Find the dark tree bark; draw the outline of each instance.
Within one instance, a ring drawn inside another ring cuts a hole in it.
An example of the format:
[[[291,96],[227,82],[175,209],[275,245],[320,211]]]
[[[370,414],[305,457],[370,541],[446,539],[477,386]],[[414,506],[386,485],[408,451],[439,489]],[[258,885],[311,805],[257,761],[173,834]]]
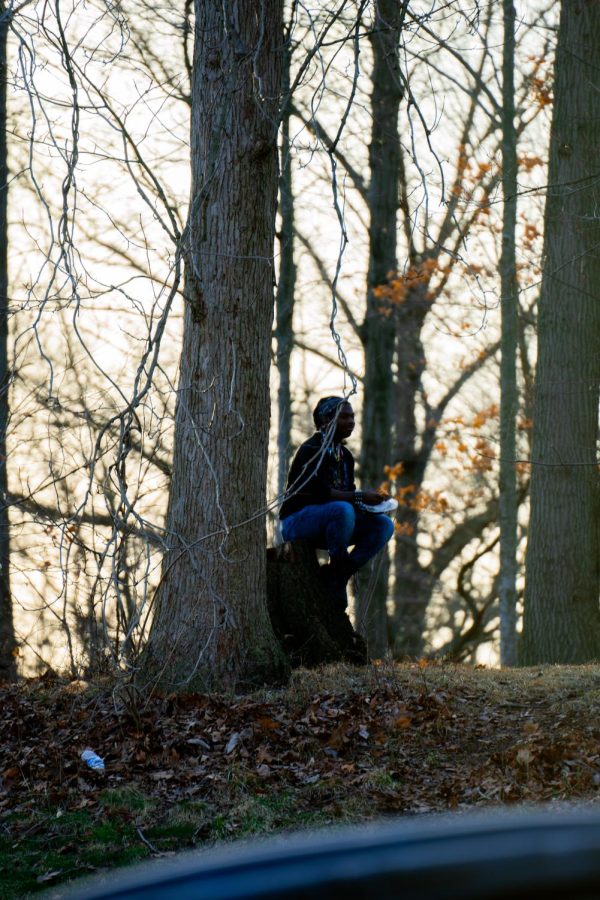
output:
[[[291,456],[292,403],[290,385],[290,362],[294,341],[293,318],[296,271],[294,256],[294,202],[291,158],[290,131],[291,104],[288,99],[290,83],[291,46],[289,36],[284,49],[283,96],[287,101],[282,115],[281,164],[281,173],[279,181],[280,213],[281,222],[279,236],[280,262],[276,309],[276,335],[277,369],[279,378],[277,399],[278,413],[278,431],[277,435],[278,457],[277,491],[279,496],[284,493]]]
[[[530,522],[527,558],[522,660],[526,664],[551,663],[583,663],[600,658],[599,563],[600,492],[597,453],[600,368],[600,189],[599,185],[600,107],[600,5],[582,0],[565,0],[562,6],[555,66],[554,107],[550,143],[549,187],[546,201],[544,269],[539,305],[538,358],[534,401]]]
[[[422,487],[432,444],[421,440],[416,415],[425,363],[425,354],[421,338],[424,322],[431,306],[428,297],[428,283],[424,282],[409,291],[397,314],[397,372],[395,386],[396,438],[393,458],[402,464],[402,471],[397,482],[400,495],[405,500],[400,504],[397,516],[400,528],[395,547],[395,598],[393,620],[394,654],[398,657],[419,657],[423,650],[423,632],[426,611],[434,584],[432,577],[420,564],[418,539],[420,522],[420,513],[414,502]]]
[[[10,21],[3,1],[0,5],[0,217],[0,430],[0,679],[13,679],[16,673],[14,650],[16,646],[10,585],[10,531],[7,470],[7,432],[9,417],[9,402],[10,370],[8,360],[8,220],[7,215],[8,199],[7,128],[7,38]]]
[[[389,273],[397,269],[397,240],[398,184],[400,164],[400,140],[398,128],[398,117],[402,94],[399,66],[399,41],[403,4],[395,0],[379,0],[375,5],[375,28],[372,36],[373,62],[371,104],[372,121],[371,142],[369,148],[370,184],[367,197],[370,217],[369,236],[369,265],[367,277],[367,309],[361,332],[363,341],[365,365],[360,473],[362,485],[375,487],[384,479],[384,466],[391,461],[393,420],[393,376],[392,367],[395,345],[395,323],[384,301],[376,296],[374,289],[388,281]],[[386,607],[389,575],[389,555],[386,547],[375,562],[372,580],[368,571],[360,577],[357,607],[357,619],[372,656],[384,656],[388,647]]]
[[[271,627],[266,602],[265,505],[269,423],[269,372],[273,305],[273,255],[277,190],[277,124],[281,91],[282,0],[264,0],[259,4],[233,0],[225,5],[215,0],[196,0],[191,132],[192,186],[186,266],[186,307],[175,426],[173,469],[167,523],[170,545],[156,599],[155,615],[143,663],[144,676],[175,689],[208,688],[230,689],[283,678],[287,665]]]
[[[503,64],[502,157],[503,218],[502,249],[500,264],[501,289],[500,448],[499,504],[500,538],[500,569],[498,582],[500,625],[500,654],[502,666],[515,665],[517,657],[516,635],[517,521],[519,505],[515,465],[516,451],[516,419],[518,407],[516,364],[518,333],[518,291],[516,271],[516,249],[515,238],[517,211],[517,142],[515,125],[514,72],[515,46],[515,11],[512,0],[503,0],[504,32]]]
[[[319,575],[319,566],[315,550],[302,542],[294,542],[268,550],[267,566],[269,611],[274,629],[289,659],[292,666],[313,666],[326,663],[343,661],[355,664],[365,664],[367,660],[366,646],[361,636],[355,633],[347,613],[323,591]]]

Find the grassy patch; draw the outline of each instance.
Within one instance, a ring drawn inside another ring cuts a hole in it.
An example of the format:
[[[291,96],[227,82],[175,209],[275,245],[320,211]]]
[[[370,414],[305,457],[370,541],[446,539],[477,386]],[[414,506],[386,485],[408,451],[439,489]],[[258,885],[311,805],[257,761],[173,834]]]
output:
[[[6,818],[0,838],[0,898],[10,900],[41,891],[54,884],[91,874],[102,869],[114,868],[142,860],[151,855],[165,853],[267,833],[326,824],[332,817],[316,810],[298,810],[298,795],[291,792],[256,797],[246,790],[242,800],[238,791],[229,808],[221,811],[206,803],[190,801],[175,802],[159,809],[156,801],[138,790],[126,788],[103,792],[94,811],[41,810],[30,812],[25,820],[15,814]]]
[[[42,810],[30,814],[25,821],[19,819],[19,826],[6,824],[0,838],[0,896],[6,900],[41,890],[56,882],[92,873],[100,868],[123,865],[148,856],[147,848],[141,846],[132,828],[116,820],[106,819],[95,820],[88,811],[68,812],[58,809],[52,811]]]
[[[314,810],[302,808],[301,798],[291,791],[283,791],[278,794],[263,796],[249,796],[238,808],[236,812],[235,830],[238,836],[249,836],[302,828],[317,827],[328,823],[330,818],[325,810],[320,810],[317,805]]]

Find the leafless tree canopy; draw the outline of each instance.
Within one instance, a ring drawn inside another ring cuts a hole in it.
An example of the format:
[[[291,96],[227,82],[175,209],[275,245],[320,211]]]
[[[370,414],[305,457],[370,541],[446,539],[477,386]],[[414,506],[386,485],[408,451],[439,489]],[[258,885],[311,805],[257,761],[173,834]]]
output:
[[[536,315],[541,276],[545,185],[563,177],[547,167],[547,139],[553,100],[552,71],[558,24],[554,4],[516,5],[513,85],[501,74],[506,32],[500,4],[337,0],[331,7],[292,0],[163,3],[34,1],[7,5],[0,17],[6,146],[0,149],[5,214],[0,213],[5,260],[0,286],[0,449],[4,506],[0,529],[0,660],[8,675],[50,668],[73,674],[104,672],[145,687],[159,679],[176,685],[236,683],[281,666],[266,609],[265,545],[277,539],[276,517],[291,453],[310,430],[310,409],[321,394],[344,392],[362,415],[363,430],[353,440],[362,479],[389,489],[399,501],[394,548],[356,584],[353,612],[374,656],[446,655],[457,659],[495,661],[498,640],[500,411],[499,363],[501,298],[513,298],[514,389],[512,420],[516,427],[508,470],[514,484],[514,610],[522,612],[524,542],[527,532]],[[513,204],[515,271],[511,289],[500,273],[508,200]],[[508,187],[506,144],[507,85],[512,103],[513,188]],[[592,177],[575,167],[569,178]]]

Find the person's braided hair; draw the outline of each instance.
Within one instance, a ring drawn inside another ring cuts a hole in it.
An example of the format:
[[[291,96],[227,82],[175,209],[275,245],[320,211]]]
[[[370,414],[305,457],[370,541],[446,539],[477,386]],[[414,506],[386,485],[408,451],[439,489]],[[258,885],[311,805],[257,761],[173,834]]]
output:
[[[340,404],[346,402],[343,397],[332,396],[320,399],[313,411],[313,418],[315,426],[318,430],[322,427],[324,423],[330,420],[332,416],[336,411]]]

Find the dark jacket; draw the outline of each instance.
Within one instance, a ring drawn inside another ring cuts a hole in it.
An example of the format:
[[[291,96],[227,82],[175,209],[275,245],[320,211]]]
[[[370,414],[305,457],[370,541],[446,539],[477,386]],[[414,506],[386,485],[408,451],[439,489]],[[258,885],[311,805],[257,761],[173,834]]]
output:
[[[319,431],[300,446],[293,460],[290,470],[285,498],[280,511],[280,518],[283,519],[309,505],[331,502],[331,488],[351,491],[355,490],[354,477],[354,459],[350,451],[342,444],[330,445],[323,454],[323,435]]]

